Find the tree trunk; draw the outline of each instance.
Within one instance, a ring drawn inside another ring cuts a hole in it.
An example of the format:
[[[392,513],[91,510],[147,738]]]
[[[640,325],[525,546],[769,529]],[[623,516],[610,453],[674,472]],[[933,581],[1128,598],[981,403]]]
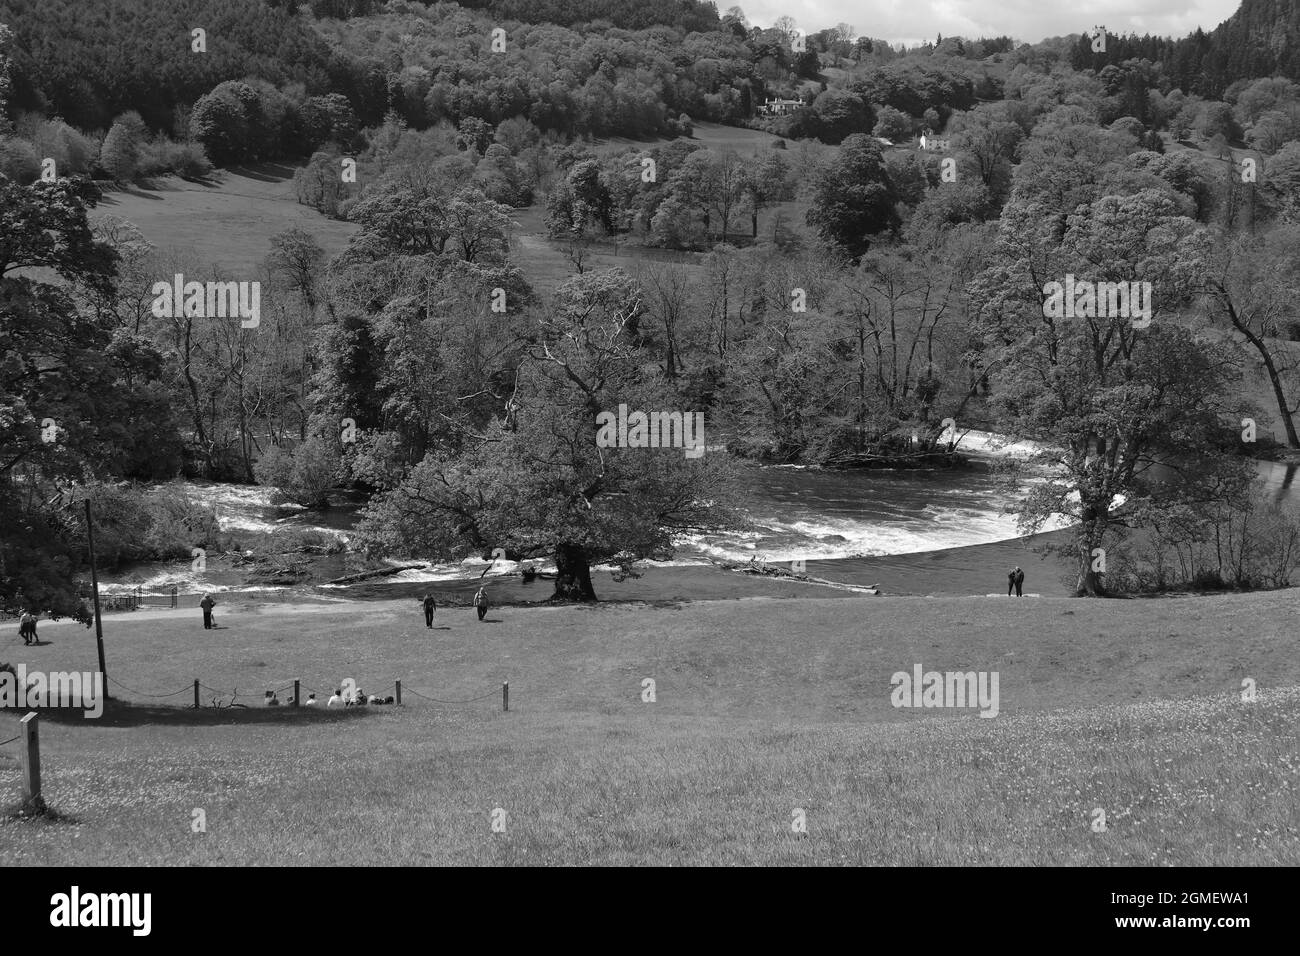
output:
[[[196,439],[200,447],[206,449],[206,472],[203,477],[211,477],[213,472],[212,447],[207,437],[203,423],[201,407],[197,385],[191,371],[191,347],[192,321],[186,320],[184,326],[183,372],[191,397],[192,411],[196,434]]]
[[[1108,519],[1107,509],[1103,507],[1085,506],[1082,513],[1083,520],[1078,539],[1078,565],[1079,571],[1076,586],[1076,596],[1100,597],[1107,595],[1101,571],[1094,570],[1094,552],[1103,538]]]
[[[1267,345],[1260,336],[1256,334],[1238,312],[1230,295],[1222,283],[1214,283],[1212,287],[1218,294],[1225,307],[1230,321],[1234,328],[1243,334],[1259,355],[1269,377],[1280,417],[1285,427],[1289,448],[1300,448],[1300,436],[1297,431],[1288,404],[1280,376]]]
[[[591,579],[589,560],[584,549],[578,545],[563,543],[557,546],[555,554],[557,573],[554,592],[550,600],[593,602],[597,601]]]
[[[1288,405],[1279,373],[1269,351],[1260,338],[1248,330],[1243,329],[1248,339],[1258,352],[1268,374],[1280,415],[1286,431],[1288,444],[1292,448],[1300,448],[1300,440]]]

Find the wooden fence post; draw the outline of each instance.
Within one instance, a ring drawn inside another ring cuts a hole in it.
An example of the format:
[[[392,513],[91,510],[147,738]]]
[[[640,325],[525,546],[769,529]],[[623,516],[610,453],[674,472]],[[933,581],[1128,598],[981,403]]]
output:
[[[300,706],[300,679],[295,679],[293,683],[294,692],[293,705],[294,707]]]
[[[502,689],[503,711],[508,713],[509,707],[509,683],[508,680],[503,682]]]
[[[193,688],[194,698],[194,709],[200,709],[200,683],[198,679],[195,679]]]
[[[41,791],[38,713],[30,712],[21,719],[22,739],[22,783],[24,808],[32,810],[41,810],[44,806]]]
[[[396,686],[395,699],[396,705],[400,706],[402,703],[402,689],[401,680],[396,680]]]

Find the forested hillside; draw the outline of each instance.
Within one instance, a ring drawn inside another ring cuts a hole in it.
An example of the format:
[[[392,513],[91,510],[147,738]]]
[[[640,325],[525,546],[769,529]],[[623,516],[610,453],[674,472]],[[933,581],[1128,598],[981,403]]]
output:
[[[753,27],[736,7],[715,22],[708,7],[673,6],[664,25],[519,23],[454,4],[270,4],[241,0],[113,2],[88,15],[67,2],[35,7],[3,0],[15,32],[1,31],[0,182],[14,207],[13,269],[44,265],[46,222],[60,222],[77,257],[103,252],[102,268],[71,272],[72,294],[4,276],[14,352],[27,348],[27,300],[45,297],[47,325],[92,319],[118,346],[103,381],[136,383],[140,405],[166,404],[155,440],[76,457],[42,437],[39,384],[19,375],[13,385],[15,472],[9,491],[83,468],[106,480],[184,475],[271,486],[283,500],[323,509],[337,487],[372,499],[359,533],[377,553],[465,556],[500,547],[561,565],[562,595],[591,597],[590,566],[666,554],[674,537],[722,521],[697,501],[727,501],[725,459],[680,457],[655,465],[590,442],[594,414],[621,406],[695,410],[734,459],[841,467],[949,461],[944,422],[969,421],[1069,453],[1020,509],[1026,528],[1066,513],[1087,524],[1079,543],[1081,588],[1099,588],[1086,556],[1126,534],[1111,514],[1118,498],[1150,511],[1179,546],[1195,547],[1256,507],[1240,479],[1242,418],[1277,421],[1287,444],[1300,449],[1294,418],[1300,379],[1294,250],[1300,219],[1300,85],[1283,75],[1231,82],[1219,98],[1183,91],[1166,61],[1125,57],[1082,33],[1032,44],[952,36],[903,50],[844,25]],[[1119,322],[1044,324],[1044,285],[1078,275],[1145,288],[1152,329]],[[150,305],[151,288],[182,273],[256,284],[265,315],[253,327]],[[1176,468],[1199,462],[1181,485],[1151,481],[1146,470],[1155,459]],[[238,275],[225,275],[216,246],[239,246]],[[1192,522],[1183,508],[1200,495],[1216,501]],[[482,487],[514,489],[499,507],[482,500]],[[1242,9],[1252,31],[1274,5]],[[207,53],[193,50],[190,29],[206,30]],[[147,206],[189,212],[163,222]],[[100,190],[119,208],[91,208]]]
[[[1213,31],[1198,30],[1188,37],[1177,39],[1146,35],[1108,36],[1105,52],[1094,52],[1090,38],[1081,37],[1071,59],[1075,69],[1095,68],[1099,69],[1137,59],[1162,62],[1168,82],[1186,92],[1218,99],[1234,83],[1241,80],[1278,75],[1300,80],[1300,5],[1292,0],[1244,0],[1237,12]]]
[[[302,83],[311,94],[333,90],[364,100],[364,91],[308,23],[289,10],[258,0],[97,0],[93,5],[69,0],[0,0],[0,20],[13,30],[12,59],[13,107],[58,115],[72,125],[88,130],[106,129],[116,115],[128,110],[137,111],[153,129],[171,129],[177,107],[187,108],[221,81],[255,75],[273,84]],[[207,53],[192,52],[190,29],[205,29]]]

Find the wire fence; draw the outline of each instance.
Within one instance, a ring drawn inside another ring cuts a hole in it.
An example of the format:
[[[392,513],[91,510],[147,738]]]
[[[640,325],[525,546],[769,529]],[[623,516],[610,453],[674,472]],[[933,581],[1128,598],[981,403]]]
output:
[[[166,693],[151,693],[126,685],[112,677],[107,677],[109,683],[134,697],[152,700],[164,700],[192,694],[199,701],[201,691],[211,695],[207,706],[225,708],[230,707],[245,708],[253,705],[238,703],[238,688],[224,689],[213,687],[197,680],[179,689]],[[455,706],[475,703],[499,696],[503,699],[503,708],[508,709],[508,681],[482,694],[466,698],[450,699],[423,692],[408,686],[401,679],[394,682],[394,703],[401,703],[403,697],[407,695],[436,704]],[[322,691],[299,680],[287,682],[279,687],[262,688],[263,700],[269,704],[272,699],[282,706],[278,694],[297,688],[298,698],[290,698],[289,706],[301,706],[307,703],[304,695],[319,698],[338,694],[342,688],[332,691]],[[366,703],[364,699],[353,703]]]
[[[449,700],[441,699],[426,695],[407,687],[403,687],[403,694],[408,693],[422,699],[437,703],[453,705],[471,703],[499,695],[500,691],[495,690],[479,696],[471,698],[459,700]]]
[[[0,760],[3,760],[14,763],[18,763],[21,758],[0,752]],[[21,740],[21,734],[0,742],[0,748]]]
[[[120,683],[112,677],[108,677],[108,681],[114,685],[135,695],[152,699],[164,699],[176,696],[192,691],[192,685],[184,687],[176,692],[165,694],[151,694],[141,691],[136,690]]]

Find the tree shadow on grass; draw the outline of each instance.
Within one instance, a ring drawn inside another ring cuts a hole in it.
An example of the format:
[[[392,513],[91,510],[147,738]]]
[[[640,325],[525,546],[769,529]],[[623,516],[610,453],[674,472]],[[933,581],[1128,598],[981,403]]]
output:
[[[138,184],[132,183],[121,186],[118,191],[125,195],[157,201],[164,201],[164,196],[154,194],[160,190],[148,188]]]
[[[283,182],[292,178],[296,168],[289,165],[269,162],[256,164],[231,167],[226,168],[227,174],[263,182],[274,183]]]
[[[81,822],[77,817],[63,813],[42,803],[36,807],[19,801],[0,806],[0,822],[24,822],[51,825],[66,824],[75,825]]]
[[[247,708],[203,706],[197,709],[190,705],[158,705],[111,699],[104,702],[103,714],[97,718],[88,717],[80,709],[56,708],[39,710],[42,722],[64,726],[82,725],[92,727],[132,727],[152,725],[191,726],[263,725],[276,724],[288,726],[336,722],[358,719],[368,713],[386,708],[374,705],[345,708],[328,708],[322,705],[296,707],[251,705]]]

